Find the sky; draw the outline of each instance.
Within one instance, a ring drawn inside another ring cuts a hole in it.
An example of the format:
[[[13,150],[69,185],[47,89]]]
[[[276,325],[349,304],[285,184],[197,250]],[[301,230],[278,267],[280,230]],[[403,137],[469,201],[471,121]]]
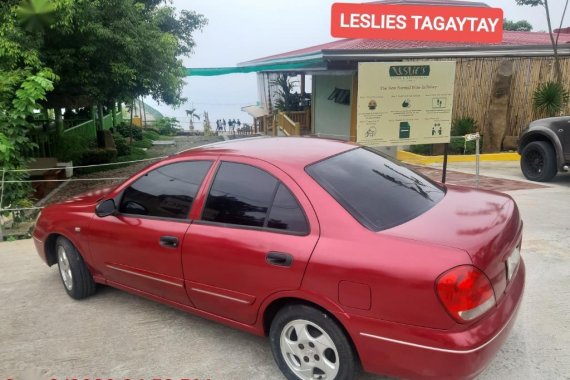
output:
[[[238,63],[262,57],[329,42],[335,40],[330,34],[330,15],[332,3],[342,1],[323,0],[173,0],[173,5],[178,9],[190,9],[202,14],[208,18],[208,24],[203,31],[194,33],[196,46],[193,56],[182,58],[186,67],[217,67],[234,66]],[[182,95],[189,100],[177,110],[149,99],[145,100],[166,116],[175,117],[187,128],[189,121],[185,114],[185,110],[195,108],[200,115],[207,110],[211,122],[220,119],[238,119],[251,123],[251,117],[241,111],[241,107],[257,103],[257,89],[256,74],[235,74],[213,77],[187,77]],[[502,9],[506,18],[517,21],[526,18],[533,26],[535,31],[547,30],[546,18],[542,7],[517,6],[515,0],[477,0]],[[563,0],[550,0],[553,24],[559,25],[563,7]],[[347,3],[361,3],[366,1],[342,0]],[[566,17],[565,27],[570,25],[570,17]]]

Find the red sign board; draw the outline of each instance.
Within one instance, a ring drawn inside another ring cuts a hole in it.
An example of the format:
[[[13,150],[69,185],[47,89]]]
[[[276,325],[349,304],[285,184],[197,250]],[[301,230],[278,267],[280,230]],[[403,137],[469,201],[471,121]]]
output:
[[[331,33],[333,37],[346,38],[435,41],[454,42],[497,43],[502,41],[503,31],[503,11],[499,8],[472,7],[466,6],[437,6],[403,5],[367,4],[336,3],[332,5]]]

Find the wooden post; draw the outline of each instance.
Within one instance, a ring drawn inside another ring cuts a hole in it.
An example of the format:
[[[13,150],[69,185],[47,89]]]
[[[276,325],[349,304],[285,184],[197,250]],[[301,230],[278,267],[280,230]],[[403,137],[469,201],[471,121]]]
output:
[[[514,73],[514,65],[512,60],[505,59],[501,62],[493,80],[491,95],[489,102],[483,127],[483,149],[485,153],[493,153],[501,151],[502,143],[508,129],[508,114],[511,96],[511,85]]]
[[[135,104],[134,100],[131,101],[130,114],[130,122],[129,133],[130,135],[129,144],[132,144],[133,140],[133,111]]]
[[[116,108],[116,104],[117,103],[113,102],[112,107],[112,123],[113,127],[116,127],[117,125],[117,117]]]
[[[97,136],[98,146],[101,148],[105,148],[105,141],[104,130],[103,119],[104,115],[103,111],[103,107],[101,103],[100,102],[97,106],[98,119],[98,123],[96,123]]]
[[[63,134],[64,127],[63,122],[63,118],[62,113],[60,108],[56,106],[54,109],[55,116],[55,120],[57,135],[60,138]]]
[[[444,146],[444,157],[443,162],[442,179],[442,183],[446,183],[447,170],[448,160],[448,143],[445,143]]]
[[[143,121],[143,116],[142,101],[141,103],[140,99],[137,99],[139,106],[139,113],[141,128],[144,128]]]
[[[4,179],[5,181],[5,174],[6,170],[4,167],[2,170],[2,174],[0,182],[1,187],[0,190],[0,243],[3,242],[4,237],[3,234],[3,225],[2,206],[4,192],[5,186]]]
[[[278,125],[276,118],[277,120],[277,116],[273,116],[272,120],[273,128],[273,136],[277,136],[278,135],[277,131]]]
[[[351,105],[351,123],[349,131],[349,141],[356,142],[357,138],[357,110],[358,88],[358,75],[354,73],[352,82]]]
[[[94,104],[94,106],[92,106],[92,118],[93,124],[95,128],[95,130],[96,134],[98,129],[97,114],[97,108]]]
[[[144,124],[142,121],[141,123],[143,130],[146,126],[147,122],[146,115],[146,111],[144,101],[144,99],[141,95],[141,100],[142,108],[144,117],[145,118],[140,120],[144,120]]]

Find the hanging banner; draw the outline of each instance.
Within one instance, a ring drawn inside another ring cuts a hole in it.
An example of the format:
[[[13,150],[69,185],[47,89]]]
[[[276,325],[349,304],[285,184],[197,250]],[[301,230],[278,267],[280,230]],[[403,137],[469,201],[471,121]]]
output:
[[[357,131],[357,143],[369,146],[387,146],[421,144],[446,143],[450,142],[450,135],[456,63],[452,61],[411,61],[403,62],[359,63],[358,72]]]
[[[438,41],[449,42],[497,43],[502,41],[503,33],[503,11],[499,8],[463,6],[403,5],[368,4],[336,3],[332,5],[331,20],[331,33],[333,37],[394,40]]]

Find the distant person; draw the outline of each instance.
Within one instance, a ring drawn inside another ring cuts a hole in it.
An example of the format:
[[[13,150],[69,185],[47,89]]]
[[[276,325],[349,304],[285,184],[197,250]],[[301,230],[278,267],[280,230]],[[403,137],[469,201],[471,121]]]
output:
[[[237,120],[237,124],[238,128],[242,125],[241,124],[239,117]]]
[[[225,119],[226,118],[222,119],[222,122],[223,130],[226,131],[226,128],[227,124]]]

